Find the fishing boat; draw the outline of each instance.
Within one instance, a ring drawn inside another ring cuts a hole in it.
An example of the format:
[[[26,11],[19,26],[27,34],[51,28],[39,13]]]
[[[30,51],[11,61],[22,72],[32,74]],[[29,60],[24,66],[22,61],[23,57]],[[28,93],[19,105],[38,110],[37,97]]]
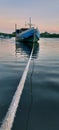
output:
[[[31,20],[31,19],[30,17],[29,28],[26,28],[16,29],[16,40],[22,42],[27,42],[27,43],[29,42],[34,43],[32,42],[37,42],[40,38],[40,33],[38,29],[39,28],[36,28],[32,27]]]

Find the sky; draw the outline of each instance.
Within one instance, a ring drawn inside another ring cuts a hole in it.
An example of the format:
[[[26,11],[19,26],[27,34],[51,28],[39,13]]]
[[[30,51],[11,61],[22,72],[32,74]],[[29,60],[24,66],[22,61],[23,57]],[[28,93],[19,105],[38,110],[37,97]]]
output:
[[[17,28],[25,27],[25,22],[28,23],[29,21],[29,17],[31,17],[32,23],[34,26],[39,28],[40,32],[44,32],[46,31],[52,33],[59,33],[59,0],[0,0],[0,32],[13,32],[15,29],[15,24],[17,24]]]

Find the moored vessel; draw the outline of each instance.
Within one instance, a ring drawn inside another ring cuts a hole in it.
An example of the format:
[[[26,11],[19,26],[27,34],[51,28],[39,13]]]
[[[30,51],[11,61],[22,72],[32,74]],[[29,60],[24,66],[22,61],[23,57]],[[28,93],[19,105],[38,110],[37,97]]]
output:
[[[29,42],[33,43],[34,42],[38,42],[38,41],[40,38],[40,33],[38,29],[39,28],[36,28],[32,27],[31,20],[31,19],[30,17],[29,28],[26,28],[16,29],[16,40],[22,42]]]

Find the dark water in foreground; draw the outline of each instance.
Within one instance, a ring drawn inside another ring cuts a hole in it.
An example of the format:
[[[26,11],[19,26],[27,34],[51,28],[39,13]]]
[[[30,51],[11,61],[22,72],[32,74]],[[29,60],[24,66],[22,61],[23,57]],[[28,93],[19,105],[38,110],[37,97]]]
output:
[[[33,56],[30,66],[27,78],[21,99],[21,101],[19,104],[15,118],[15,119],[12,130],[59,130],[59,39],[40,39],[38,48]],[[15,40],[13,39],[0,39],[0,126],[1,124],[3,119],[6,114],[7,111],[10,104],[15,91],[16,91],[17,87],[18,84],[21,78],[23,72],[28,61],[30,50],[26,47],[22,45],[19,45],[21,46],[15,44]]]

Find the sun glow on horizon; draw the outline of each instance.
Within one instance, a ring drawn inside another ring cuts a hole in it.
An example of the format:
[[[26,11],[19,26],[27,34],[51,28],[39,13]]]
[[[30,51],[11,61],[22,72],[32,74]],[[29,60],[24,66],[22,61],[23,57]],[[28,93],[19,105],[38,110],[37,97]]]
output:
[[[40,32],[44,32],[46,31],[48,32],[59,33],[59,13],[58,15],[59,9],[59,0],[43,0],[45,1],[41,0],[37,0],[39,1],[33,0],[29,0],[31,1],[25,0],[26,1],[22,0],[16,0],[18,1],[12,0],[1,0],[0,3],[0,32],[11,32],[15,31],[15,25],[16,23],[18,28],[25,27],[25,21],[28,22],[30,16],[32,19],[32,23],[36,26],[34,27],[38,27],[40,31]]]
[[[17,19],[19,20],[13,19],[15,20],[9,19],[11,20],[7,19],[3,18],[5,19],[1,19],[0,22],[0,32],[4,32],[11,33],[15,31],[15,24],[17,24],[17,28],[20,28],[25,27],[25,22],[26,21],[22,20]],[[41,32],[45,32],[46,31],[52,33],[59,33],[59,27],[58,23],[55,27],[55,25],[51,25],[47,26],[49,25],[44,23],[42,25],[39,21],[39,23],[35,23],[35,26],[38,27],[39,31]],[[36,21],[35,20],[35,22],[36,22]]]

